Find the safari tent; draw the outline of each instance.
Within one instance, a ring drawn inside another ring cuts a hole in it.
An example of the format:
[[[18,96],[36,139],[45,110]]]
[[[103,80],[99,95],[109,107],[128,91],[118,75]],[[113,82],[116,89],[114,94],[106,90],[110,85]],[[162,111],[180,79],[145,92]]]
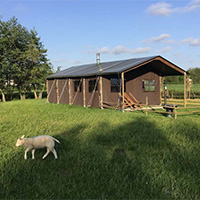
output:
[[[50,103],[57,103],[77,105],[81,105],[85,107],[96,107],[100,108],[111,107],[117,107],[122,105],[122,109],[127,103],[129,98],[136,103],[151,105],[161,105],[161,77],[169,76],[184,75],[186,80],[186,71],[171,62],[160,56],[156,56],[114,61],[101,63],[98,55],[96,63],[70,67],[47,77],[47,101]]]

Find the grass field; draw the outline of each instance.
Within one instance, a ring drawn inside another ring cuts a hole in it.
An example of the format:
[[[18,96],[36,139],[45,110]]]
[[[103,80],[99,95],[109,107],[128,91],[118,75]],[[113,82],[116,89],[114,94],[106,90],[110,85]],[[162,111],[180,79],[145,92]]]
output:
[[[171,91],[185,92],[184,91],[184,85],[182,84],[167,84],[167,89]],[[191,92],[200,92],[200,84],[193,84],[191,88]]]
[[[200,199],[200,120],[199,115],[193,115],[180,117],[176,120],[157,114],[150,114],[146,117],[144,113],[136,112],[123,113],[119,111],[107,109],[103,110],[92,108],[85,108],[77,106],[50,104],[45,103],[45,100],[27,100],[23,101],[14,101],[0,104],[0,199]],[[52,153],[44,160],[41,159],[46,150],[38,150],[35,154],[36,160],[31,160],[31,153],[28,153],[28,159],[24,160],[24,149],[15,147],[16,139],[23,135],[30,136],[41,135],[44,134],[49,134],[60,140],[61,144],[56,144],[56,149],[59,157],[56,161]]]

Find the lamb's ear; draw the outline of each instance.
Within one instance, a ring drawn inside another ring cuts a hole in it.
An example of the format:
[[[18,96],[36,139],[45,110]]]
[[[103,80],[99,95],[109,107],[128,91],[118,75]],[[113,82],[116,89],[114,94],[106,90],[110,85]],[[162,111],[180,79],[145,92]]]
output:
[[[26,136],[24,135],[20,138],[22,139]]]

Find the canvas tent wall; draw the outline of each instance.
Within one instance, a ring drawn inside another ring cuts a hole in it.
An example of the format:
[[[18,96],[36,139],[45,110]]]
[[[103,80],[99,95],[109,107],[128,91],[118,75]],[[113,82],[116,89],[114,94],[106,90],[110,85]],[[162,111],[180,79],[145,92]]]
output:
[[[100,65],[95,64],[91,64],[74,67],[69,68],[49,76],[47,80],[48,88],[48,102],[53,103],[62,103],[86,106],[99,107],[117,105],[120,93],[122,96],[122,89],[133,94],[138,101],[144,104],[148,100],[148,104],[153,105],[157,105],[161,103],[160,99],[161,99],[160,77],[176,75],[184,75],[185,71],[167,60],[160,56],[155,56],[153,57],[138,58],[132,59],[100,63]],[[112,86],[117,83],[117,79],[121,86],[118,85],[118,89],[112,89],[116,86]],[[122,73],[124,77],[124,88],[122,88]]]

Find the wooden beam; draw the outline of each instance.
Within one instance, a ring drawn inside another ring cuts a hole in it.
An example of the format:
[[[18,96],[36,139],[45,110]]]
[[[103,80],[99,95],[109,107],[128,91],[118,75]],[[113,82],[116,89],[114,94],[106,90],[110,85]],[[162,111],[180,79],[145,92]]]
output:
[[[75,93],[74,97],[73,98],[72,105],[73,105],[79,92],[80,92],[80,87],[82,83],[83,78],[82,77],[79,81],[79,84],[76,92]]]
[[[160,83],[160,103],[161,105],[162,97],[162,77],[160,75],[159,79]]]
[[[61,93],[59,97],[59,99],[58,103],[60,103],[60,101],[63,95],[64,91],[64,89],[65,89],[67,85],[68,80],[67,78],[63,86]]]
[[[69,105],[73,104],[72,103],[72,99],[71,88],[71,79],[69,77]]]
[[[86,81],[84,77],[83,80],[83,106],[86,107]]]
[[[101,75],[100,78],[100,108],[103,109],[103,79]]]
[[[158,57],[151,59],[145,62],[131,68],[123,72],[127,72],[140,67],[149,63],[155,60],[158,60],[172,68],[177,71],[181,73],[182,74],[186,73],[185,72],[185,71],[175,65],[161,57],[158,56]]]
[[[98,85],[99,79],[99,75],[96,79],[96,82],[92,93],[87,105],[87,107],[91,107],[95,93],[96,89]],[[99,93],[99,90],[98,91]]]
[[[49,88],[48,84],[48,80],[47,79],[46,85],[47,97],[47,103],[49,103],[48,100],[48,88],[49,90],[48,86]]]
[[[121,75],[122,87],[122,110],[124,113],[124,73],[123,71]]]
[[[187,103],[187,89],[186,76],[186,72],[184,72],[184,107],[186,107]]]
[[[56,83],[56,92],[57,100],[57,104],[59,104],[59,82],[57,78]]]
[[[51,87],[49,93],[48,91],[47,99],[48,104],[49,102],[49,97],[53,89],[53,87],[56,81],[56,79],[54,79],[54,80]]]

